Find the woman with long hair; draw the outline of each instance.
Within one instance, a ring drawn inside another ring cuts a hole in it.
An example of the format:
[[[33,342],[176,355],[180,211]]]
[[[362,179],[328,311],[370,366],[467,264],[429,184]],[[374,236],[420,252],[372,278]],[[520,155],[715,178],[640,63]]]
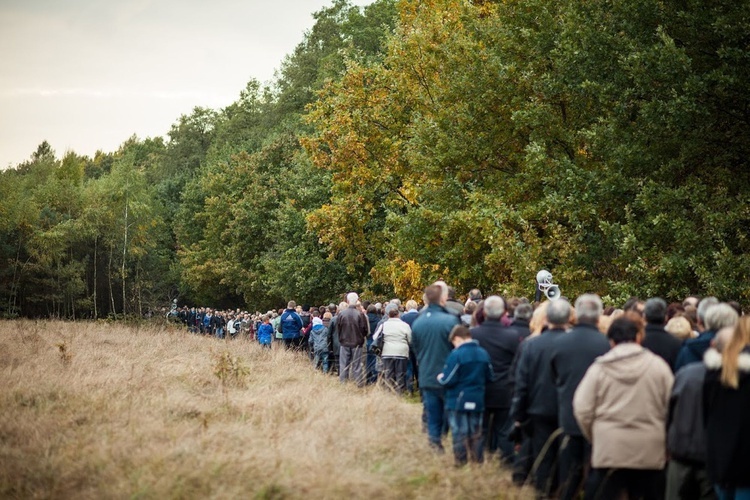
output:
[[[707,472],[720,500],[750,500],[750,426],[750,317],[742,316],[733,328],[731,337],[721,353],[712,348],[707,351],[704,359],[707,369],[704,385],[703,402],[704,421],[706,425],[707,447]]]

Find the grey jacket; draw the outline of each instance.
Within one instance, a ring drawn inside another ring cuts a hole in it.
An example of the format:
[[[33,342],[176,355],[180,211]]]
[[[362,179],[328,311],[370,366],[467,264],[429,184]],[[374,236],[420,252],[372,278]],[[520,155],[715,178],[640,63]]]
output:
[[[685,366],[677,372],[669,403],[667,443],[668,450],[673,457],[681,461],[703,464],[705,462],[706,438],[702,413],[703,389],[704,380],[707,369],[703,363],[692,363]]]

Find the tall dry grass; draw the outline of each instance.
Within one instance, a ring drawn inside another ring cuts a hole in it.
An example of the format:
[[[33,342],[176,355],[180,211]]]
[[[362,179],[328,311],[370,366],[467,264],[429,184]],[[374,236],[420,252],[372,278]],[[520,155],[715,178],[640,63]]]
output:
[[[511,484],[509,474],[495,462],[454,469],[451,454],[439,456],[431,452],[421,431],[421,406],[404,400],[377,387],[359,389],[313,370],[302,356],[287,352],[262,350],[254,343],[242,340],[227,342],[196,336],[171,327],[130,327],[118,324],[15,321],[0,322],[0,498],[353,498],[526,498]]]

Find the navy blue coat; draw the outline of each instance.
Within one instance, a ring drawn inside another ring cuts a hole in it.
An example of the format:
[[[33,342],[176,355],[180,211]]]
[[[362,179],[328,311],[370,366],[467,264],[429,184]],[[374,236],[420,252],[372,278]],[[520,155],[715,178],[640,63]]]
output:
[[[283,339],[295,339],[300,337],[303,324],[301,317],[292,309],[287,309],[282,315],[280,321],[282,336]]]
[[[462,344],[450,353],[443,368],[442,377],[439,382],[446,389],[445,396],[445,409],[450,410],[472,412],[484,412],[485,384],[493,379],[492,365],[488,354],[476,341],[472,340]]]

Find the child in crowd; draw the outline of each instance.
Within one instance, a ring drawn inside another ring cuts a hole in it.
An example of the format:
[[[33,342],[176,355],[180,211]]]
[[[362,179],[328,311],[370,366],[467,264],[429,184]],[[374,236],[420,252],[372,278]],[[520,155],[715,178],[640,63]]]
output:
[[[493,379],[493,371],[489,355],[477,342],[472,340],[469,329],[463,325],[456,325],[451,332],[449,338],[454,347],[447,359],[442,373],[438,374],[437,379],[445,388],[445,406],[451,431],[455,461],[457,466],[465,464],[468,460],[482,463],[484,442],[482,431],[482,422],[484,407],[485,384]]]
[[[325,327],[318,310],[313,310],[312,315],[312,327],[309,334],[309,340],[313,353],[313,363],[316,368],[321,368],[324,373],[328,373],[329,369],[329,353],[328,349],[329,339],[329,330]]]
[[[268,315],[263,315],[261,318],[261,324],[258,328],[257,334],[257,338],[261,346],[265,347],[270,349],[272,341],[274,331],[273,327],[270,322],[270,319]]]

